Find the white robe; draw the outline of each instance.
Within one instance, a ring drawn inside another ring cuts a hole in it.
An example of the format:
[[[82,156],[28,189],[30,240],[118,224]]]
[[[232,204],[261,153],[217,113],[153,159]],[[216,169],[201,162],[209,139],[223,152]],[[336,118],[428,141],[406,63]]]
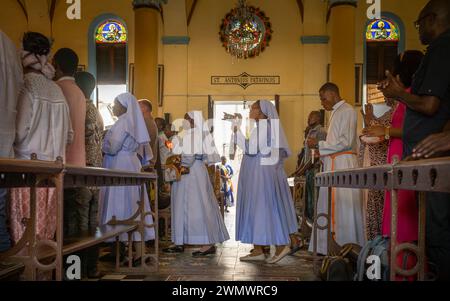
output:
[[[190,168],[189,174],[182,175],[180,181],[172,183],[171,196],[171,213],[172,241],[177,245],[206,245],[220,243],[224,242],[230,238],[218,205],[206,166],[220,161],[220,157],[216,152],[212,154],[203,154],[191,155],[182,153],[182,165]],[[194,130],[188,130],[186,134],[182,139],[183,145],[187,145],[191,141],[192,135],[196,135]],[[212,139],[209,134],[204,137],[203,143],[211,142],[206,138]],[[174,152],[178,152],[178,143],[176,138]],[[201,137],[202,133],[197,132],[197,137]],[[202,150],[202,145],[200,145],[198,150]]]
[[[357,140],[357,116],[354,108],[344,101],[342,101],[334,105],[326,141],[319,141],[319,150],[323,164],[323,170],[328,171],[355,168],[359,167],[358,166],[356,154]],[[334,223],[330,219],[330,224],[335,234],[335,241],[340,245],[348,243],[364,244],[363,208],[361,191],[356,189],[338,188],[334,188],[335,202],[334,215],[330,207],[330,215],[334,217]],[[317,214],[327,213],[328,199],[328,188],[322,187],[319,192]],[[317,253],[327,255],[327,230],[318,230],[318,244]],[[313,229],[309,251],[313,252],[314,238],[314,229]],[[326,224],[325,218],[319,218],[318,223],[322,226]],[[338,155],[343,152],[355,153]],[[333,161],[331,156],[338,154]]]
[[[0,30],[0,109],[1,113],[0,124],[0,157],[10,158],[14,156],[13,151],[13,145],[15,137],[15,130],[16,110],[19,92],[23,85],[23,80],[22,67],[17,50],[12,41]]]
[[[72,141],[73,137],[73,133],[68,105],[62,92],[58,85],[40,73],[29,73],[25,75],[25,84],[20,94],[17,108],[16,131],[14,150],[16,159],[30,159],[32,153],[36,154],[39,160],[54,161],[58,157],[65,158],[66,150],[66,145]]]

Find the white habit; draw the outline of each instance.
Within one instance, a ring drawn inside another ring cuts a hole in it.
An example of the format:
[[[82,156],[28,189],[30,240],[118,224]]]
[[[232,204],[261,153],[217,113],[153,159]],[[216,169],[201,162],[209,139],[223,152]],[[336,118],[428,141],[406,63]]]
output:
[[[0,30],[0,107],[1,111],[0,126],[0,157],[9,158],[14,157],[13,150],[13,145],[15,137],[15,131],[16,109],[18,101],[18,96],[23,84],[22,64],[20,62],[18,53],[12,41]]]
[[[358,167],[356,152],[357,146],[357,115],[353,107],[342,100],[333,107],[330,124],[326,141],[319,141],[319,147],[320,155],[323,162],[323,171],[328,171],[355,168]],[[360,190],[343,188],[333,188],[333,199],[330,211],[331,219],[330,224],[335,235],[335,241],[340,245],[348,243],[364,244],[364,233],[362,205],[362,195]],[[322,187],[319,192],[317,214],[326,213],[328,204],[328,188]],[[317,253],[327,255],[327,230],[318,230],[318,244]],[[313,252],[314,238],[314,229],[313,229],[309,251]],[[318,223],[322,226],[326,224],[325,218],[319,218]]]
[[[206,127],[202,117],[202,113],[198,111],[188,113],[195,123],[195,128],[189,129],[181,140],[175,139],[174,153],[181,153],[182,161],[182,165],[190,168],[189,174],[182,175],[181,180],[173,183],[171,193],[171,209],[172,241],[177,245],[182,245],[186,244],[195,245],[205,245],[221,243],[229,239],[229,235],[226,228],[209,176],[206,166],[220,162],[220,157],[215,146],[211,135]],[[182,149],[177,147],[182,146]]]

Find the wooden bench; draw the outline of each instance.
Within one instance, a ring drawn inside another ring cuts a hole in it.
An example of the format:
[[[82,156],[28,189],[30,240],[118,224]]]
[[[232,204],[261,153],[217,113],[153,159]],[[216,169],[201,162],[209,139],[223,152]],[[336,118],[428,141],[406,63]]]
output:
[[[25,268],[24,264],[22,263],[6,262],[8,263],[0,263],[0,281],[16,281],[20,280],[20,276],[23,272]]]
[[[31,194],[30,205],[30,218],[27,222],[27,227],[22,238],[12,249],[0,254],[0,261],[9,260],[22,262],[25,267],[25,279],[30,280],[36,280],[36,270],[47,271],[56,270],[56,280],[63,280],[63,268],[62,257],[115,238],[117,249],[119,236],[123,234],[128,234],[128,243],[132,244],[132,233],[150,227],[155,229],[155,251],[153,255],[146,254],[144,237],[141,238],[143,259],[150,257],[154,258],[156,262],[152,269],[145,264],[133,270],[147,273],[158,269],[158,209],[153,212],[145,212],[144,205],[144,191],[145,183],[151,181],[157,181],[156,174],[146,173],[134,173],[123,171],[98,168],[85,168],[63,165],[61,160],[54,162],[48,162],[33,160],[0,159],[0,187],[6,188],[21,187],[31,187],[32,191],[39,187],[55,187],[57,197],[57,225],[55,241],[37,241],[33,226],[36,220],[37,213],[35,192]],[[113,219],[109,223],[75,237],[63,238],[63,209],[64,205],[63,194],[64,188],[90,187],[100,187],[104,186],[141,186],[141,198],[139,202],[139,208],[135,214],[127,220],[121,221]],[[151,214],[155,222],[151,225],[147,225],[144,218]],[[41,260],[46,260],[54,258],[53,262],[49,264],[41,264]],[[116,270],[119,271],[119,256],[116,260]],[[27,255],[17,254],[25,248]],[[157,193],[156,192],[155,203],[156,209],[158,205]],[[128,269],[133,267],[130,259]],[[132,248],[128,249],[131,256]]]

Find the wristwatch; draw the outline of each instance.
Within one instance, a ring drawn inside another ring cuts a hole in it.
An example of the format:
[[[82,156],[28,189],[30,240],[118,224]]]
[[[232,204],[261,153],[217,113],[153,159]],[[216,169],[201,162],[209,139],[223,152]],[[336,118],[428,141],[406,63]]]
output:
[[[390,127],[385,127],[385,137],[384,135],[385,140],[390,140]]]

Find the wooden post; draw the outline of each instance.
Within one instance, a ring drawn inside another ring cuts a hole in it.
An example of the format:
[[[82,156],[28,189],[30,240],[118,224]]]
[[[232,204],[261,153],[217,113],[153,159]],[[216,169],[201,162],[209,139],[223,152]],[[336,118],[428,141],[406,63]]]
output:
[[[425,238],[426,226],[426,192],[419,192],[419,215],[418,244],[419,254],[418,258],[419,268],[418,281],[425,281],[425,248],[426,242]]]
[[[155,226],[155,252],[156,264],[156,268],[157,270],[159,266],[158,261],[159,263],[159,218],[158,201],[159,203],[158,194],[158,178],[156,178],[155,181],[155,208],[153,209],[155,213],[155,218],[154,222]]]
[[[146,217],[145,213],[145,200],[146,186],[145,181],[141,186],[141,198],[140,196],[141,201],[140,205],[141,211],[141,225],[140,229],[141,239],[141,247],[140,245],[141,251],[141,266],[143,267],[145,263],[145,261],[144,263],[146,253],[145,238],[145,224],[146,226],[145,217]],[[150,199],[149,201],[149,207],[150,205]]]
[[[318,260],[317,253],[317,246],[318,226],[318,199],[314,199],[315,201],[314,219],[313,228],[313,241],[314,239],[313,247],[313,257],[314,263],[313,265],[314,271],[317,275]]]
[[[390,251],[391,256],[390,261],[390,279],[391,281],[395,281],[396,272],[397,266],[396,254],[397,242],[397,223],[398,217],[397,219],[398,207],[398,191],[392,188],[391,193],[391,239],[390,244],[391,242]]]
[[[328,187],[328,193],[327,212],[327,255],[330,255],[332,237],[332,230],[333,232],[332,226],[332,222],[331,218],[332,214],[331,210],[332,210],[331,206],[332,198],[332,191],[333,187]]]
[[[30,223],[28,223],[28,226],[31,227],[31,231],[29,232],[28,247],[28,255],[29,255],[26,266],[26,280],[36,281],[36,267],[33,256],[37,256],[36,233],[36,224],[37,218],[36,201],[37,203],[36,194],[36,188],[37,184],[36,181],[30,189]]]
[[[57,247],[56,254],[56,281],[62,281],[63,277],[63,245],[64,227],[63,229],[64,221],[64,216],[63,212],[64,206],[64,173],[62,172],[56,176],[55,181],[55,185],[57,205],[57,218],[56,239],[56,243]]]

